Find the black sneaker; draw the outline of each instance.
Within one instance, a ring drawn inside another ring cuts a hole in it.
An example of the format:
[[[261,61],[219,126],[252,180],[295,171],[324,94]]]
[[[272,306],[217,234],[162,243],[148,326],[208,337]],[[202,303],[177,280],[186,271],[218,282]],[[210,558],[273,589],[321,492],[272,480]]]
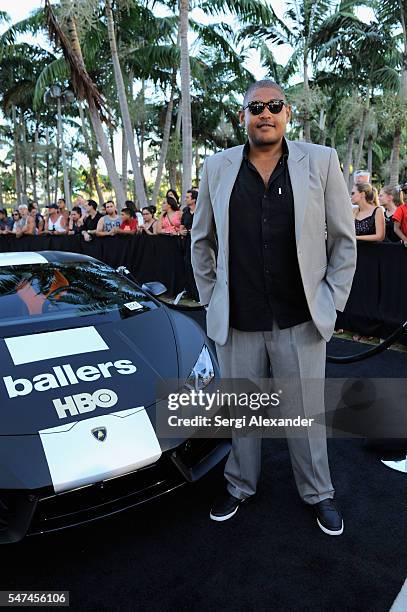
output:
[[[344,525],[341,513],[337,508],[333,499],[326,499],[313,506],[316,514],[318,524],[323,532],[329,535],[341,535],[344,529]]]
[[[239,499],[235,497],[227,491],[216,499],[210,511],[210,518],[213,520],[218,522],[227,520],[235,515],[241,503],[245,502],[245,499]]]

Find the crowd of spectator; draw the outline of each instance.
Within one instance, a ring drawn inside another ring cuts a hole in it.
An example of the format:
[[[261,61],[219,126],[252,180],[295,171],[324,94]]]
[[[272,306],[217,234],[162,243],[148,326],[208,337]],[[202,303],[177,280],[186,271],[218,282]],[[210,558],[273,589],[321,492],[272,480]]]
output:
[[[157,208],[152,205],[144,207],[140,212],[133,201],[127,200],[119,212],[114,200],[107,200],[98,211],[98,204],[92,199],[85,200],[81,195],[75,199],[72,210],[68,211],[64,197],[48,205],[40,212],[38,204],[34,202],[19,205],[9,218],[6,210],[0,208],[0,234],[13,234],[18,238],[27,235],[33,236],[42,234],[59,235],[81,235],[85,241],[91,241],[96,237],[105,239],[114,235],[132,236],[136,234],[180,236],[183,244],[184,260],[186,281],[184,295],[198,302],[199,298],[193,274],[191,262],[191,240],[190,236],[198,194],[197,188],[187,191],[185,204],[181,208],[179,194],[173,189],[168,189],[161,207],[161,213],[157,216]]]
[[[132,200],[125,201],[119,213],[115,202],[111,200],[106,201],[98,211],[98,204],[92,199],[86,200],[81,196],[77,197],[71,211],[67,209],[65,199],[61,198],[55,203],[47,204],[40,213],[38,203],[22,204],[15,208],[9,217],[6,209],[0,207],[0,234],[13,234],[18,238],[27,235],[39,235],[43,234],[62,235],[82,235],[86,241],[92,240],[94,236],[103,237],[118,235],[130,236],[139,233],[150,235],[164,234],[185,236],[190,232],[198,193],[197,189],[188,190],[185,206],[181,208],[179,194],[173,189],[169,189],[161,206],[161,212],[157,217],[157,208],[152,205],[145,207],[140,211]]]
[[[394,187],[387,185],[381,188],[380,193],[368,182],[356,180],[351,192],[351,199],[354,210],[356,240],[361,241],[383,241],[401,243],[407,248],[407,183],[400,186]]]

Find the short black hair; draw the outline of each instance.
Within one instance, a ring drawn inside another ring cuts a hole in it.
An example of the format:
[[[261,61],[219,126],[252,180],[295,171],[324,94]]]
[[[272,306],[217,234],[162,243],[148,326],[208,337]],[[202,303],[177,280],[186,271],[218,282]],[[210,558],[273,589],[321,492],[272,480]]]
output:
[[[115,207],[115,204],[113,200],[109,200],[105,202],[104,205],[105,207],[108,203],[112,203]]]
[[[267,87],[271,89],[272,88],[278,90],[282,97],[286,102],[286,97],[284,91],[280,85],[272,80],[268,79],[262,79],[264,80],[257,81],[251,84],[248,88],[244,96],[243,106],[246,106],[252,93],[258,89]]]
[[[65,198],[61,197],[57,199],[59,200],[57,201],[64,201],[62,202],[66,203]]]
[[[80,207],[79,206],[75,206],[72,208],[72,212],[77,212],[81,218],[82,215],[82,211]]]
[[[187,190],[187,193],[190,193],[192,197],[193,200],[196,201],[198,197],[198,192],[197,190],[192,188],[192,189]]]
[[[97,201],[95,201],[91,199],[90,198],[87,202],[89,206],[91,206],[95,211],[97,210],[97,206],[98,206],[96,202]]]

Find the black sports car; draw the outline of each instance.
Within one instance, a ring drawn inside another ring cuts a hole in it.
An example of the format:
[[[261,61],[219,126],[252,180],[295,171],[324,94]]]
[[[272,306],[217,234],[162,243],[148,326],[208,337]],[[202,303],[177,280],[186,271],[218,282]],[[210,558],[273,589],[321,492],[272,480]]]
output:
[[[107,516],[151,499],[201,477],[224,458],[230,447],[229,441],[216,439],[159,439],[155,426],[157,399],[157,381],[171,379],[183,380],[198,389],[214,384],[219,374],[215,355],[201,327],[189,317],[165,305],[122,273],[90,257],[64,252],[22,252],[0,254],[0,403],[2,414],[0,422],[0,543],[16,542],[26,535],[56,530]]]

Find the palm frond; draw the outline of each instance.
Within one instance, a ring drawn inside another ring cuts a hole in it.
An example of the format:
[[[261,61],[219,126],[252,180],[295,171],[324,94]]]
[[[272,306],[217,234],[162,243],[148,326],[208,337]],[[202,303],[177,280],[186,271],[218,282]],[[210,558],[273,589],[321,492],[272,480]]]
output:
[[[52,85],[56,83],[63,83],[70,75],[69,67],[64,57],[56,59],[44,67],[37,80],[35,87],[33,102],[34,110],[38,110],[42,103],[45,90]]]

